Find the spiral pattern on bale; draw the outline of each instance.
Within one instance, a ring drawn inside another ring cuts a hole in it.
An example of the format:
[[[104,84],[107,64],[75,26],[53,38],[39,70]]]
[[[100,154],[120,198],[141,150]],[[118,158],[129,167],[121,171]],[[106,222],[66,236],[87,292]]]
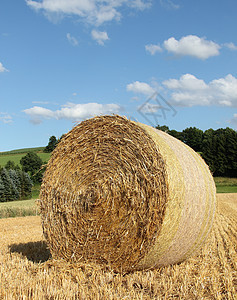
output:
[[[53,258],[64,258],[70,261],[96,261],[100,263],[110,265],[114,270],[123,272],[142,269],[146,269],[181,261],[187,257],[197,248],[201,245],[210,229],[213,218],[215,206],[215,190],[209,170],[201,158],[191,150],[191,159],[187,162],[187,153],[190,153],[190,149],[177,140],[146,125],[133,122],[117,115],[97,117],[84,121],[77,125],[62,139],[50,158],[41,186],[40,203],[43,230]],[[192,169],[197,179],[193,178],[194,183],[189,183],[190,179],[194,174],[188,169]],[[182,162],[178,156],[179,151],[184,151]],[[184,162],[192,164],[185,167]],[[190,231],[196,225],[196,229]]]

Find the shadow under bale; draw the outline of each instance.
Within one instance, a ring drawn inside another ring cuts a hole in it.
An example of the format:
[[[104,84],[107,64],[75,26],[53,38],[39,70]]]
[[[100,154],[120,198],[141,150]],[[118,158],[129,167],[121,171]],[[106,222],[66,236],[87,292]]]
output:
[[[25,243],[13,244],[9,246],[10,253],[17,253],[21,254],[29,260],[35,263],[39,263],[46,262],[51,256],[50,252],[45,241],[39,241],[37,242],[31,242]]]

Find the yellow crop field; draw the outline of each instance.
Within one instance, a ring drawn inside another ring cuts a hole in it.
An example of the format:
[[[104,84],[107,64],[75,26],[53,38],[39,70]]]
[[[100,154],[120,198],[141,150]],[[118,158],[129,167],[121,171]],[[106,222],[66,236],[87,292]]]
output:
[[[116,274],[107,267],[101,267],[97,265],[81,263],[72,265],[63,261],[57,261],[50,259],[50,255],[43,238],[40,217],[9,218],[0,220],[0,299],[105,299],[237,299],[237,194],[217,194],[218,206],[214,226],[209,238],[197,255],[180,264],[166,267],[151,271],[141,271],[129,274]]]

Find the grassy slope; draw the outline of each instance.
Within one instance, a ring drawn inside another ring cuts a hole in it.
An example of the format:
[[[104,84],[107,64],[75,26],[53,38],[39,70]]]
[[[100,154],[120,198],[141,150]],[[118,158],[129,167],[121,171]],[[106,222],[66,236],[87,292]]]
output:
[[[35,200],[39,197],[40,188],[40,184],[36,184],[32,189],[32,199],[26,200],[8,202],[2,203],[0,201],[0,218],[13,217],[19,216],[34,215],[38,214],[37,208],[35,204]],[[50,157],[50,153],[44,153],[43,151],[44,147],[38,147],[36,148],[29,148],[19,149],[11,151],[3,152],[0,153],[0,166],[4,166],[10,160],[16,162],[14,163],[20,165],[20,159],[24,156],[29,152],[34,152],[42,158],[43,162],[48,161]]]
[[[7,152],[6,154],[1,154],[0,157],[0,166],[4,167],[9,160],[14,161],[15,164],[20,166],[20,162],[21,158],[27,154],[29,152],[15,153],[11,153]],[[42,159],[43,162],[48,161],[50,157],[50,153],[45,153],[43,152],[33,151],[36,152],[38,156]]]
[[[44,150],[44,147],[36,147],[32,148],[27,148],[17,149],[9,151],[0,152],[0,155],[17,154],[21,153],[34,152],[39,152]]]

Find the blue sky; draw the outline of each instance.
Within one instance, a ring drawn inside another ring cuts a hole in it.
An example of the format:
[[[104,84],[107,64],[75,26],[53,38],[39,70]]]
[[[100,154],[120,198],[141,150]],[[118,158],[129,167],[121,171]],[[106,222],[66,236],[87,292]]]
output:
[[[95,115],[117,113],[150,125],[168,125],[171,129],[182,130],[193,125],[203,130],[229,127],[237,129],[237,17],[237,2],[233,0],[204,1],[186,0],[71,0],[1,0],[0,7],[0,151],[47,145],[49,137],[53,135],[58,137],[67,132],[78,122]]]

